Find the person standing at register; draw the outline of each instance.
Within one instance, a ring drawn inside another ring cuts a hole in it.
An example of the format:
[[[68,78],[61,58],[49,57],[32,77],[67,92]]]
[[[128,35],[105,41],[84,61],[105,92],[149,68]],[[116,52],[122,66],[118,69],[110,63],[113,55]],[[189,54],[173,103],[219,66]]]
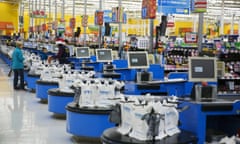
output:
[[[67,58],[69,57],[69,50],[68,52],[67,47],[65,41],[61,40],[57,40],[59,41],[56,41],[56,44],[58,48],[58,51],[56,55],[48,57],[48,62],[50,63],[52,59],[58,59],[60,64],[68,64],[69,62]]]
[[[16,43],[16,47],[13,52],[12,55],[12,68],[14,73],[13,86],[15,90],[19,89],[23,89],[24,91],[24,59],[22,51],[23,45],[24,44],[20,41],[17,41]],[[18,83],[20,77],[20,86],[18,86]]]

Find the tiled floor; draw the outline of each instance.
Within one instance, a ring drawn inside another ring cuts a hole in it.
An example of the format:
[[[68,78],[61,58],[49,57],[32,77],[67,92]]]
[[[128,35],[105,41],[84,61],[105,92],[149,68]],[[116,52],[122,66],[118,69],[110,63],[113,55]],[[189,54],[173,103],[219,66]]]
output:
[[[73,138],[72,136],[66,132],[66,119],[61,119],[54,117],[52,113],[48,112],[48,108],[47,104],[43,104],[39,102],[39,100],[35,97],[35,93],[28,92],[24,91],[14,91],[12,88],[12,77],[6,77],[9,70],[8,66],[0,59],[0,144],[87,144],[87,142],[82,142],[81,140]],[[93,144],[96,142],[91,142],[89,143]]]

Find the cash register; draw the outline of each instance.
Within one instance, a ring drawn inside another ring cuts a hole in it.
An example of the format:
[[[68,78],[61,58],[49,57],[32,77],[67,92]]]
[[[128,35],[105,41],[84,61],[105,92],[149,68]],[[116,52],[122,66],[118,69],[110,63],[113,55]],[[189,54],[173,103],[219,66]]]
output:
[[[109,49],[103,48],[101,49],[96,49],[96,61],[100,63],[103,63],[103,68],[102,77],[105,78],[116,78],[118,79],[122,76],[118,73],[114,72],[115,67],[114,66],[112,63],[113,61],[112,49]]]
[[[183,102],[180,106],[189,106],[189,109],[185,111],[180,114],[181,128],[182,129],[192,132],[196,134],[198,138],[198,144],[206,143],[208,137],[214,137],[208,134],[208,130],[212,130],[216,132],[220,131],[230,136],[234,134],[239,126],[239,122],[238,118],[240,107],[240,100],[234,100],[219,98],[216,92],[217,78],[217,61],[215,57],[189,57],[189,80],[195,84],[192,89],[191,100]],[[214,85],[207,84],[210,82],[216,82]],[[231,132],[226,130],[231,126]],[[226,121],[231,121],[230,123]],[[191,117],[191,119],[188,118]],[[224,121],[221,120],[224,119]]]
[[[136,52],[137,51],[132,51],[127,53],[128,63],[128,68],[133,69],[137,69],[136,82],[139,83],[152,81],[153,76],[152,72],[148,72],[147,70],[149,67],[148,53],[146,51],[142,51]]]
[[[76,47],[75,50],[76,58],[82,59],[81,60],[81,69],[84,70],[93,71],[94,69],[94,67],[88,66],[85,65],[87,64],[85,63],[90,62],[90,51],[89,47]]]
[[[199,101],[212,101],[216,100],[217,96],[217,88],[216,84],[212,85],[208,85],[208,82],[217,82],[217,61],[215,57],[189,57],[189,81],[194,83],[191,94],[191,98],[194,100]]]

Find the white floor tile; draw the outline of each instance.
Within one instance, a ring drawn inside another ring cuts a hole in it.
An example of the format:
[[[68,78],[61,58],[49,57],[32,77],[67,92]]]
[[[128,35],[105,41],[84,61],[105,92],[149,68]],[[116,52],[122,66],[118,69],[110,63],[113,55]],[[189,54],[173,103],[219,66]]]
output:
[[[24,91],[14,91],[12,88],[12,77],[6,77],[9,69],[0,59],[0,144],[88,144],[85,142],[79,142],[74,141],[72,136],[66,132],[66,120],[54,118],[52,113],[48,112],[48,108],[47,104],[43,104],[39,102],[39,100],[35,97],[35,93],[28,92]]]

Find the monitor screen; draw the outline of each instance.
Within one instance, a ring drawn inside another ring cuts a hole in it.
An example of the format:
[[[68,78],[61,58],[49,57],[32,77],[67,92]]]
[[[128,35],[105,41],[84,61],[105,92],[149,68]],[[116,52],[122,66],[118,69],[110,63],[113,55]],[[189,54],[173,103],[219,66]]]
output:
[[[128,68],[139,69],[145,69],[149,68],[149,66],[148,53],[145,51],[141,51],[143,52],[129,52],[127,53],[128,61]]]
[[[189,57],[189,81],[194,82],[200,82],[204,81],[209,82],[216,82],[217,80],[217,67],[216,58],[214,57]]]
[[[77,47],[75,48],[76,58],[90,58],[90,54],[89,47]]]
[[[96,49],[96,56],[97,62],[112,62],[113,60],[112,53],[112,49],[107,49],[103,48],[105,49]]]

